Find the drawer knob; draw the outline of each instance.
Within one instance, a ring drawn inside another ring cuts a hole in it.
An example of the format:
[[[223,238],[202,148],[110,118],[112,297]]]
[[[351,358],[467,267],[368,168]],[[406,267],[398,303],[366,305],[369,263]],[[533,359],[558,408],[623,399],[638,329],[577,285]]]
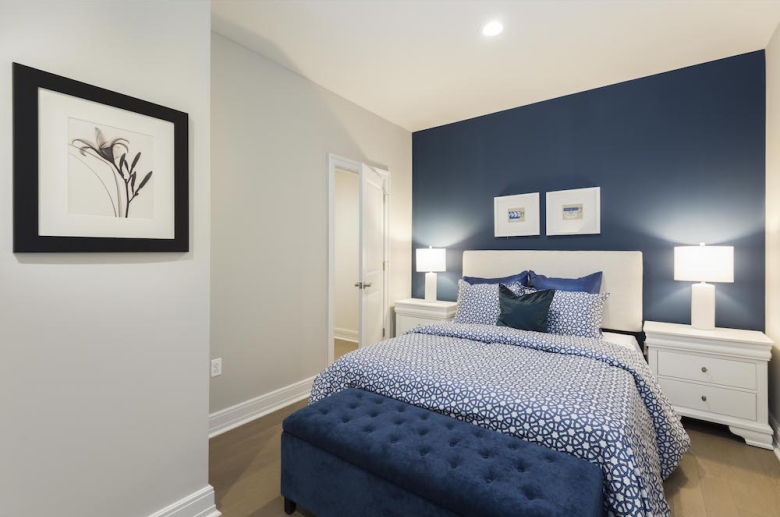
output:
[[[705,367],[702,367],[701,370],[704,374],[705,373],[709,370]]]
[[[702,397],[701,395],[701,400],[705,402],[707,401],[707,397],[703,395]]]

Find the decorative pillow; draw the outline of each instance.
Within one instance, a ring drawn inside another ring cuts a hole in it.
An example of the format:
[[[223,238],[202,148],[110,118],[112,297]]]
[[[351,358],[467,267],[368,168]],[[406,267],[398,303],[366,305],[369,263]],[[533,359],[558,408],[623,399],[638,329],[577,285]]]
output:
[[[538,291],[526,294],[516,294],[504,285],[499,285],[499,298],[500,314],[497,321],[497,326],[506,326],[521,330],[540,332],[546,332],[549,309],[555,294],[553,290]]]
[[[555,334],[597,338],[601,336],[600,329],[605,301],[609,297],[609,293],[599,294],[592,294],[581,292],[556,291],[550,306],[547,323],[547,332]]]
[[[539,290],[552,289],[559,291],[571,291],[569,292],[579,291],[594,294],[599,294],[603,276],[603,272],[597,272],[587,276],[574,279],[548,277],[544,275],[539,275],[532,271],[528,271],[528,283],[526,285]]]
[[[485,278],[465,276],[462,279],[466,282],[472,285],[483,284],[502,284],[509,285],[518,282],[524,286],[528,286],[528,271],[523,271],[515,275],[499,278]]]
[[[480,284],[472,285],[460,279],[458,285],[458,303],[454,323],[496,325],[497,320],[500,313],[499,300],[499,284]],[[525,288],[517,281],[507,286],[511,291],[517,293]]]

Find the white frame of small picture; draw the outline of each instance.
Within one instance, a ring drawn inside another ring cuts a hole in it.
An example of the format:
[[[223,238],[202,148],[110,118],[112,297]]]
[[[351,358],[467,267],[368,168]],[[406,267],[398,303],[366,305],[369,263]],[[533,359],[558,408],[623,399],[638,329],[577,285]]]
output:
[[[546,192],[546,232],[547,236],[567,235],[600,234],[600,187],[588,188]]]
[[[538,192],[517,195],[494,197],[494,237],[536,236],[540,235],[540,194]]]

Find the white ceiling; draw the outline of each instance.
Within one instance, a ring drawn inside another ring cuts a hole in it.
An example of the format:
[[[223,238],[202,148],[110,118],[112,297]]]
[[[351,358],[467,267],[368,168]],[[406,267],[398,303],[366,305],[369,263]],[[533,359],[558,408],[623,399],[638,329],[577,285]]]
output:
[[[332,0],[310,1],[213,1],[213,30],[284,65],[318,84],[407,129],[415,131],[560,96],[764,48],[780,20],[780,1],[663,1],[659,0],[589,1],[352,1]],[[503,33],[493,39],[481,36],[480,26],[496,17],[506,25]]]

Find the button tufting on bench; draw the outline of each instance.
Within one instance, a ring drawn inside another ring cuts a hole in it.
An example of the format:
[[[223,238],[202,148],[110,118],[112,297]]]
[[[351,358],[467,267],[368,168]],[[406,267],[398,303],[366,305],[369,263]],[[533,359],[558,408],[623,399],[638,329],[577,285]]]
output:
[[[295,480],[298,472],[310,472],[314,465],[307,463],[315,451],[325,462],[331,456],[340,466],[345,462],[360,470],[373,474],[373,483],[388,482],[396,490],[400,489],[446,509],[453,514],[486,517],[513,515],[528,515],[594,517],[603,515],[603,477],[598,465],[507,435],[482,428],[470,422],[429,411],[375,394],[347,388],[297,412],[286,419],[283,425],[282,470],[288,469],[282,483],[282,493],[294,501],[296,496],[290,483]],[[327,496],[351,497],[343,466],[329,472],[332,487]],[[423,515],[419,511],[410,513],[401,498],[392,504],[400,505],[399,515]],[[317,488],[307,486],[306,492],[298,492],[299,497],[317,497]],[[285,458],[285,439],[290,447],[301,447],[300,451]]]
[[[483,449],[479,451],[479,453],[483,458],[487,459],[493,456],[494,455],[494,451],[487,449]]]

